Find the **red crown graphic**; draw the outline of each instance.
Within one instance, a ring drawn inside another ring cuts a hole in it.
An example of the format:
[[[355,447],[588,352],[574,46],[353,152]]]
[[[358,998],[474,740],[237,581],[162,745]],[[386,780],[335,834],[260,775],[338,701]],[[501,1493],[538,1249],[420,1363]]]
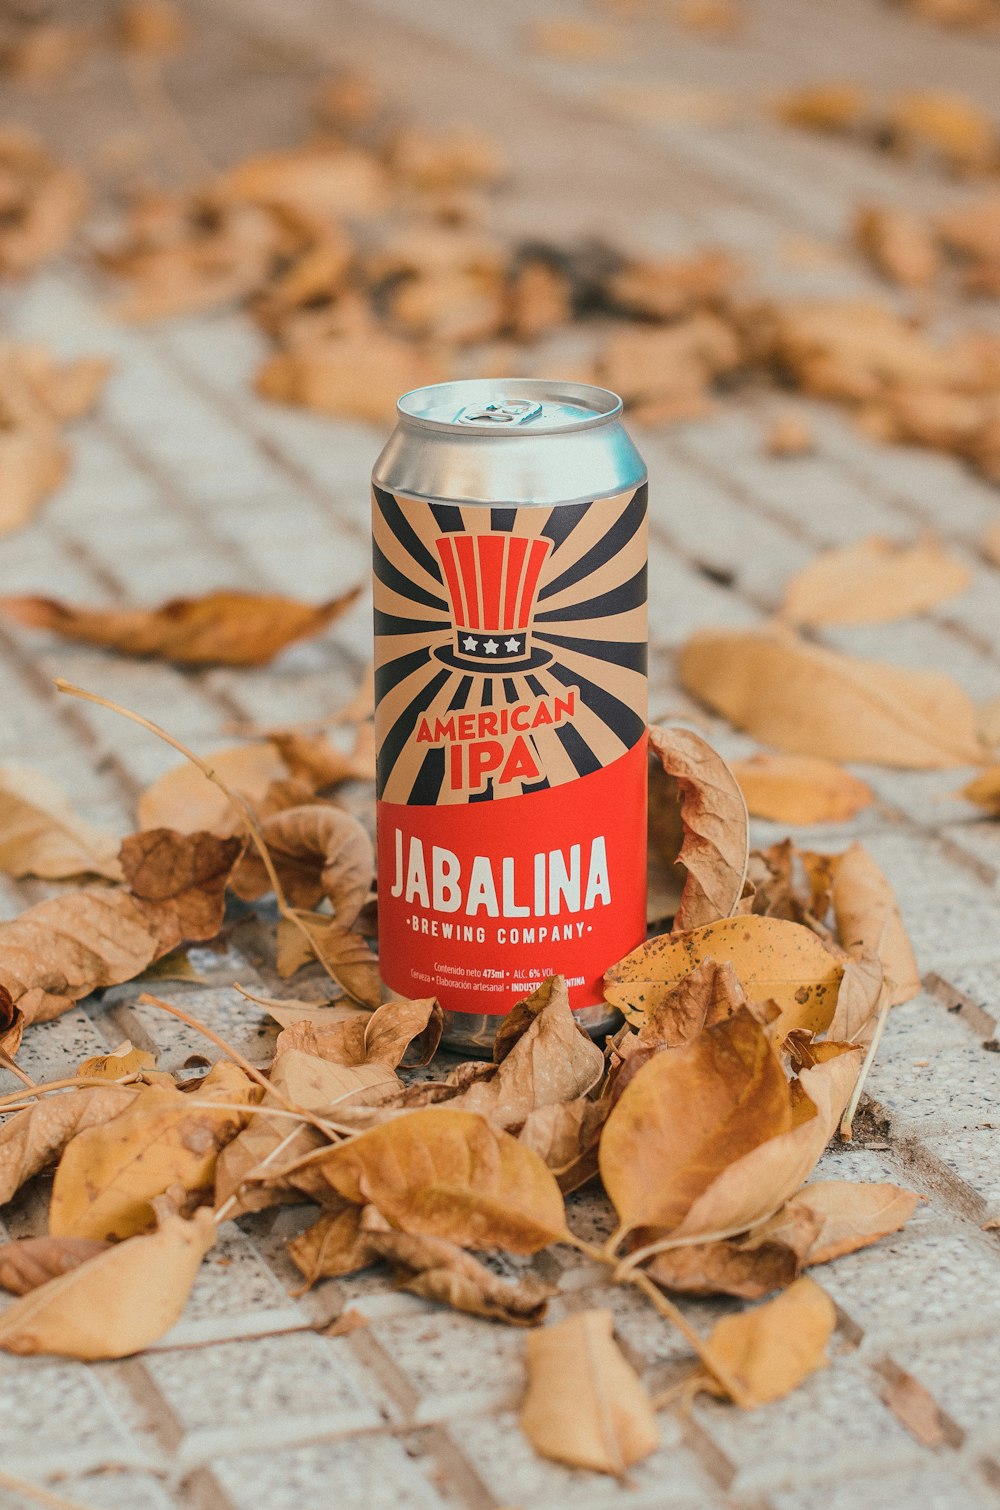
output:
[[[553,543],[547,539],[522,537],[505,532],[459,533],[440,536],[434,543],[441,562],[452,613],[455,660],[477,671],[523,661],[530,655],[530,631],[541,571]]]

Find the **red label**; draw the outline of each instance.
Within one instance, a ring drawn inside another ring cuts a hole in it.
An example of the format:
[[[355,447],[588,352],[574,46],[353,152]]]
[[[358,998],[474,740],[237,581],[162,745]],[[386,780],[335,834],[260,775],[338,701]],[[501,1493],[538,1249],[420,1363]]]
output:
[[[409,997],[436,995],[446,1011],[503,1015],[553,973],[566,975],[574,1009],[602,1002],[602,973],[645,938],[646,742],[643,737],[628,753],[588,776],[508,801],[467,802],[440,807],[379,802],[378,813],[379,930],[381,973],[390,989]]]

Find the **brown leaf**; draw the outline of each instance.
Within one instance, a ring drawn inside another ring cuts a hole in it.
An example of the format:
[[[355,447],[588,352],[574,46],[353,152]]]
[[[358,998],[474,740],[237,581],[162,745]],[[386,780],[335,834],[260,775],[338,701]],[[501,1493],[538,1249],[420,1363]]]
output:
[[[854,843],[836,861],[833,879],[832,899],[840,942],[857,959],[867,953],[876,955],[882,962],[892,1004],[896,1005],[912,998],[921,988],[920,974],[892,887],[874,860],[860,844]]]
[[[119,860],[137,906],[141,908],[157,941],[157,954],[165,954],[185,940],[197,941],[213,938],[221,926],[224,913],[226,887],[243,846],[238,838],[221,839],[207,833],[178,834],[168,829],[150,829],[128,836],[121,845]]]
[[[269,357],[257,373],[254,387],[263,397],[283,403],[298,405],[323,414],[357,419],[382,426],[392,419],[398,393],[444,380],[448,375],[437,359],[424,354],[411,343],[384,331],[370,330],[351,335],[315,340]]]
[[[665,1289],[702,1296],[724,1294],[746,1299],[759,1299],[777,1289],[785,1289],[798,1277],[807,1251],[820,1225],[819,1218],[790,1202],[779,1214],[741,1238],[679,1247],[654,1255],[646,1267],[648,1275]]]
[[[893,282],[907,288],[925,289],[934,282],[942,263],[940,248],[926,221],[905,209],[871,206],[860,209],[855,217],[854,234],[858,246],[869,258],[876,269]]]
[[[375,1008],[381,1001],[381,981],[377,958],[363,937],[343,927],[328,915],[301,912],[297,915],[307,938],[309,948],[330,976],[357,1002]],[[281,971],[281,934],[279,929],[279,951],[278,966],[280,974],[294,974],[294,970]],[[307,955],[299,957],[294,969],[306,961]]]
[[[277,749],[292,776],[304,780],[314,791],[333,787],[350,780],[375,781],[373,726],[368,722],[358,723],[354,750],[347,754],[323,735],[310,735],[298,731],[278,728],[268,731],[268,737]]]
[[[838,133],[849,131],[860,125],[866,110],[866,92],[863,86],[849,81],[833,81],[812,85],[783,94],[774,101],[773,108],[777,117],[787,124],[814,130]]]
[[[117,860],[118,840],[76,817],[60,788],[46,777],[32,771],[6,767],[0,773],[0,869],[16,878],[30,875],[48,879],[62,879],[89,873],[120,881],[122,872]]]
[[[49,1221],[51,1235],[100,1238],[129,1237],[153,1225],[152,1200],[176,1185],[192,1197],[211,1195],[218,1151],[241,1129],[247,1117],[229,1109],[231,1103],[248,1106],[259,1098],[259,1090],[237,1066],[222,1060],[212,1068],[194,1097],[166,1087],[149,1087],[120,1117],[77,1133],[63,1153],[53,1187]],[[216,1101],[226,1104],[218,1110],[200,1104]]]
[[[85,1360],[125,1357],[142,1350],[161,1337],[180,1317],[204,1255],[215,1243],[216,1227],[211,1210],[203,1207],[190,1222],[171,1214],[164,1217],[157,1231],[119,1243],[18,1300],[0,1315],[0,1348],[19,1355],[49,1353]]]
[[[306,1020],[285,1009],[286,1025],[276,1044],[277,1064],[293,1048],[332,1063],[344,1065],[380,1064],[394,1070],[414,1048],[415,1053],[409,1062],[423,1065],[431,1060],[440,1042],[444,1015],[435,997],[416,1000],[400,999],[385,1003],[374,1012],[323,1009]]]
[[[732,722],[761,740],[789,751],[846,761],[857,760],[910,769],[941,769],[978,762],[981,757],[974,707],[967,695],[945,675],[860,660],[801,641],[786,632],[774,630],[704,631],[689,639],[679,655],[679,672],[684,686]]]
[[[278,1173],[316,1199],[346,1199],[357,1205],[372,1203],[394,1227],[414,1234],[442,1237],[472,1248],[504,1247],[512,1252],[531,1253],[559,1239],[566,1229],[562,1198],[554,1178],[537,1155],[505,1133],[491,1128],[484,1118],[467,1112],[430,1108],[399,1117],[346,1142],[313,1154]]]
[[[311,909],[324,895],[329,899],[338,922],[344,928],[352,927],[374,884],[375,862],[373,846],[366,830],[353,814],[331,805],[313,804],[288,808],[263,820],[262,833],[290,904],[298,908]],[[271,883],[256,850],[245,856],[232,888],[244,900],[254,900],[271,890]]]
[[[827,1345],[837,1323],[833,1302],[813,1280],[802,1276],[777,1298],[717,1322],[704,1346],[704,1356],[709,1365],[716,1363],[739,1386],[738,1404],[747,1410],[784,1397],[814,1371],[828,1365]],[[726,1391],[713,1376],[699,1376],[698,1385],[711,1393],[725,1395]]]
[[[638,1228],[677,1229],[696,1200],[732,1162],[793,1125],[788,1082],[766,1033],[744,1008],[683,1048],[656,1055],[639,1070],[610,1114],[600,1145],[600,1173],[618,1214],[622,1233]]]
[[[889,109],[888,124],[897,145],[909,151],[928,149],[942,157],[948,165],[961,171],[990,169],[996,166],[998,154],[997,132],[991,117],[966,96],[943,91],[925,90],[904,93],[896,98]]]
[[[961,794],[969,801],[984,809],[990,817],[1000,816],[1000,765],[992,765],[961,788]]]
[[[79,174],[57,162],[42,143],[32,134],[8,127],[0,131],[0,275],[22,276],[62,251],[76,228],[86,208],[87,194],[85,183]]]
[[[289,1242],[287,1252],[310,1286],[323,1278],[343,1277],[371,1264],[379,1257],[360,1225],[365,1206],[343,1201],[324,1211],[317,1221]]]
[[[707,1028],[714,1026],[748,1004],[745,993],[731,961],[720,962],[710,957],[705,959],[686,976],[661,994],[651,993],[638,1029],[638,1042],[652,1046],[675,1048],[693,1041]]]
[[[739,267],[728,253],[720,250],[705,250],[690,257],[648,262],[629,261],[611,275],[607,287],[608,298],[623,312],[657,320],[670,320],[689,313],[699,306],[716,304],[729,294],[739,272]]]
[[[21,1296],[73,1269],[104,1251],[109,1245],[103,1241],[81,1238],[59,1238],[40,1236],[20,1239],[0,1245],[0,1287],[16,1295]]]
[[[665,419],[705,413],[707,388],[715,377],[734,371],[742,364],[743,351],[735,328],[713,313],[701,311],[670,325],[623,324],[613,331],[601,352],[599,362],[601,380],[613,386],[629,404],[660,405]]]
[[[612,1312],[593,1309],[575,1313],[565,1320],[529,1334],[526,1339],[527,1388],[521,1408],[520,1425],[531,1444],[542,1455],[570,1465],[622,1477],[629,1466],[644,1459],[659,1445],[660,1437],[653,1406],[639,1378],[614,1342]]]
[[[687,869],[687,879],[674,923],[675,930],[687,930],[728,917],[739,909],[746,878],[749,849],[747,808],[736,779],[722,758],[698,735],[687,729],[666,730],[653,725],[649,731],[650,747],[668,775],[677,779],[685,837],[677,860]]]
[[[0,612],[29,627],[54,631],[67,638],[109,648],[127,656],[156,656],[181,665],[221,664],[239,666],[266,665],[292,642],[319,634],[353,604],[361,590],[357,587],[318,606],[278,595],[255,594],[224,590],[193,598],[175,598],[154,609],[99,609],[68,604],[46,597],[7,597],[0,600]]]
[[[185,44],[188,38],[188,24],[182,11],[170,0],[127,0],[118,11],[118,26],[123,45],[130,50],[158,55],[174,52]]]
[[[0,1127],[0,1206],[6,1204],[26,1181],[55,1162],[74,1135],[89,1127],[96,1126],[120,1114],[129,1107],[141,1090],[138,1086],[110,1086],[104,1087],[84,1087],[44,1096],[27,1108],[8,1117]]]
[[[818,1181],[806,1185],[786,1208],[805,1209],[819,1220],[820,1227],[806,1253],[805,1263],[822,1264],[866,1246],[902,1228],[923,1198],[919,1194],[888,1183],[860,1184],[848,1181]]]
[[[138,818],[140,829],[168,828],[180,833],[204,831],[226,839],[244,828],[242,817],[219,786],[186,760],[156,780],[138,799]],[[265,798],[272,785],[288,775],[287,768],[275,745],[269,742],[230,747],[207,755],[206,762],[229,788],[246,799],[256,808]]]
[[[530,26],[530,44],[533,51],[551,57],[581,62],[594,61],[613,56],[623,51],[621,30],[607,23],[571,19],[555,18],[536,21]]]
[[[109,1054],[90,1057],[81,1062],[76,1071],[78,1077],[105,1079],[113,1081],[123,1076],[154,1069],[157,1056],[147,1051],[134,1047],[129,1040],[125,1041]]]
[[[731,769],[739,784],[751,814],[778,822],[806,825],[845,821],[874,802],[874,795],[866,783],[835,763],[817,756],[762,753],[732,763]]]
[[[5,535],[27,523],[48,494],[62,482],[68,470],[70,453],[60,437],[60,424],[83,415],[94,405],[110,367],[106,362],[90,358],[59,365],[43,347],[13,345],[0,348],[0,468],[3,480],[0,508],[0,535]],[[4,210],[3,159],[3,136],[0,132],[0,212]],[[2,274],[4,231],[0,228],[0,270]]]
[[[605,978],[605,998],[637,1026],[641,1026],[669,992],[707,959],[731,964],[747,996],[754,1001],[774,1000],[782,1012],[781,1033],[800,1026],[823,1032],[832,1018],[843,967],[815,935],[801,924],[755,915],[722,920],[682,934],[661,935],[640,946],[607,972]]]
[[[216,186],[221,199],[292,211],[305,217],[309,225],[320,219],[376,215],[384,206],[387,174],[375,155],[341,141],[326,138],[298,147],[265,152],[241,160]]]
[[[795,575],[788,585],[782,613],[794,623],[806,625],[880,623],[921,613],[966,589],[972,580],[967,565],[951,557],[936,538],[927,535],[913,544],[902,544],[873,535],[850,546],[824,552]]]
[[[584,1185],[598,1174],[598,1152],[600,1139],[610,1108],[610,1098],[606,1096],[597,1101],[585,1097],[541,1106],[529,1112],[517,1134],[519,1140],[539,1155],[553,1173],[564,1196]]]
[[[845,962],[834,1014],[825,1034],[830,1042],[867,1045],[871,1040],[887,988],[882,961],[874,954],[861,952],[858,956]]]
[[[31,25],[11,43],[3,58],[4,70],[20,80],[33,84],[47,83],[67,73],[79,61],[88,41],[82,28],[55,22],[38,22]]]
[[[879,1392],[882,1400],[911,1435],[923,1446],[933,1448],[942,1446],[948,1439],[948,1434],[940,1407],[928,1389],[915,1377],[905,1371],[894,1369],[889,1377],[884,1380]]]

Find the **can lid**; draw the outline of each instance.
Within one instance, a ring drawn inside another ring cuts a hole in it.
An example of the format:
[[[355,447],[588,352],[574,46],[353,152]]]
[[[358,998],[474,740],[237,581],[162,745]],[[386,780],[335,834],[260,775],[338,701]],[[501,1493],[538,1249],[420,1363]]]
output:
[[[435,428],[500,434],[555,433],[600,425],[620,415],[623,401],[613,392],[595,386],[538,379],[475,379],[427,386],[406,392],[398,402],[398,411],[404,420]]]

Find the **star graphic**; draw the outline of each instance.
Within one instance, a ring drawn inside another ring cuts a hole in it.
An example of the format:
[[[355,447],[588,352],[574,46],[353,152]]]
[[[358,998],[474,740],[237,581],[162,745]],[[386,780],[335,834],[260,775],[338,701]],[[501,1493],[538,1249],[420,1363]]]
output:
[[[506,641],[504,649],[508,652],[512,653],[517,652],[520,648],[520,643],[517,639],[512,637]]]
[[[463,642],[463,648],[470,651],[474,651],[477,647],[477,640],[471,636],[467,636]]]
[[[484,642],[484,648],[487,654],[493,655],[497,653],[499,647],[498,643],[491,638]]]

